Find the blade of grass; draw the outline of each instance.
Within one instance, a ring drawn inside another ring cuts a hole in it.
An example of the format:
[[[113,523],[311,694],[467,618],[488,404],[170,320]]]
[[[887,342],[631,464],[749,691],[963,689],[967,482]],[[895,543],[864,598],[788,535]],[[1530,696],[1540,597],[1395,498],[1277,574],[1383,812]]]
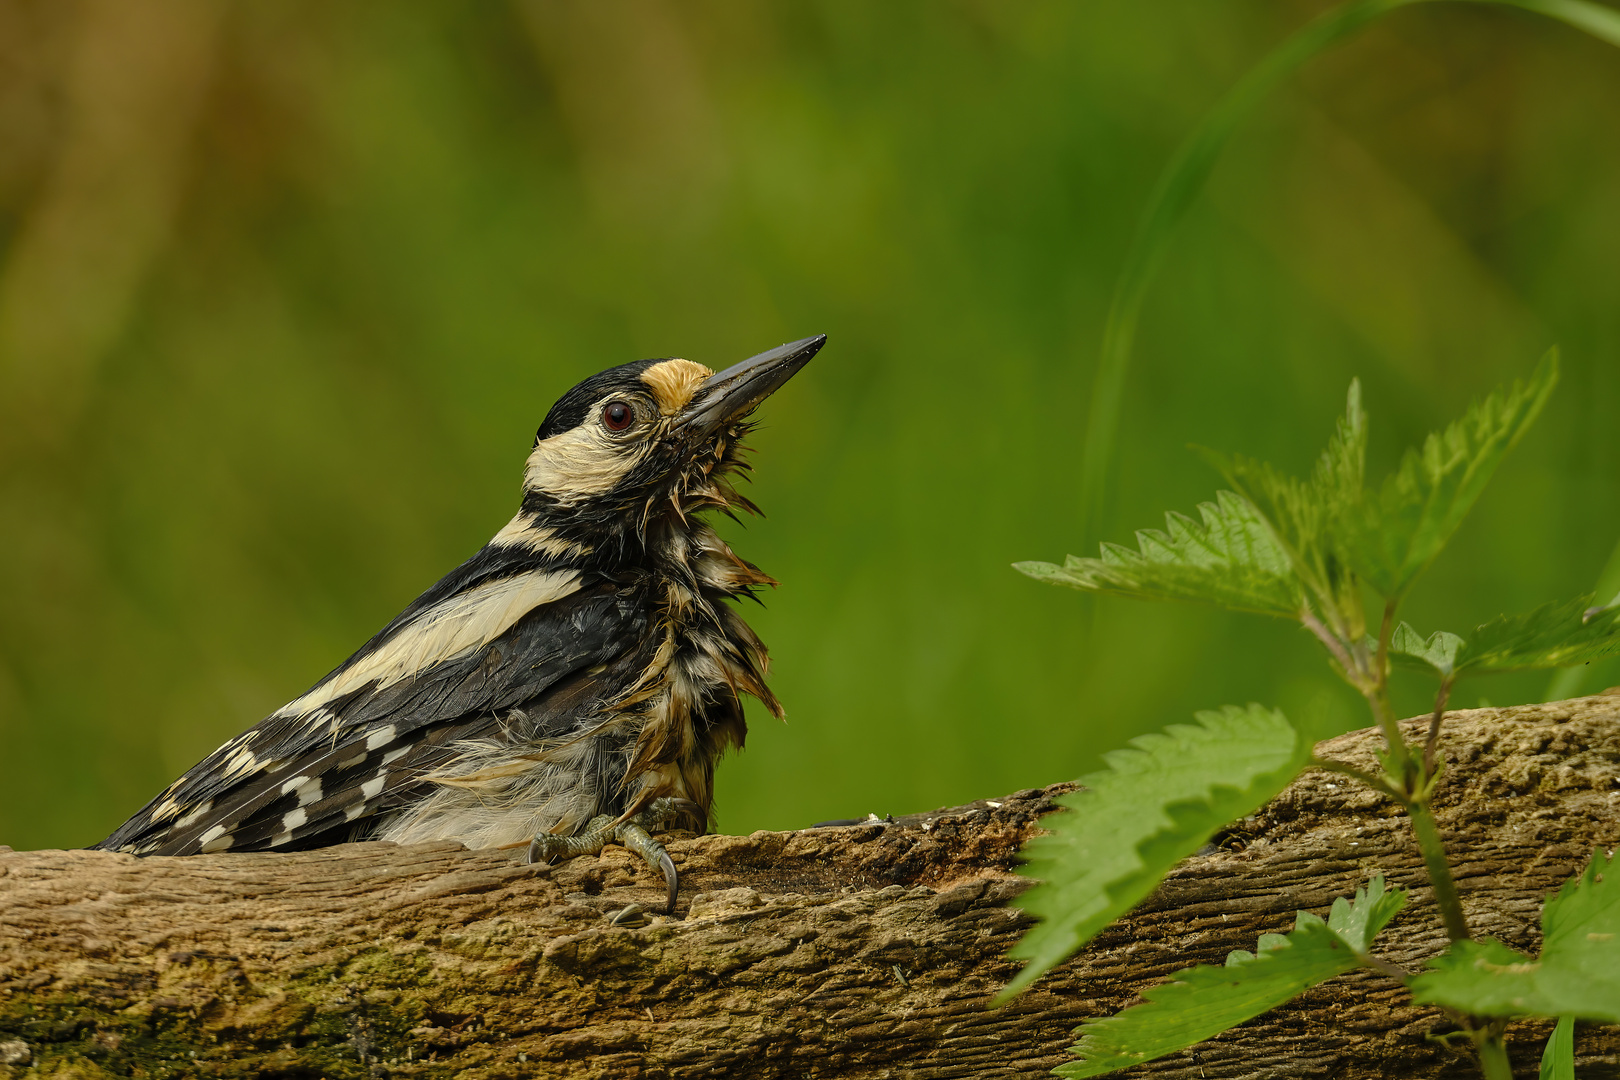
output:
[[[1553,1033],[1547,1040],[1540,1066],[1540,1080],[1575,1080],[1573,1041],[1573,1017],[1565,1016],[1558,1020]]]
[[[1582,665],[1557,671],[1550,680],[1544,695],[1543,701],[1558,701],[1581,695],[1592,684],[1593,668],[1589,665]],[[1606,604],[1620,593],[1620,543],[1617,543],[1599,577],[1594,593],[1596,601],[1601,604]]]
[[[1106,474],[1113,454],[1122,396],[1141,307],[1175,228],[1201,190],[1228,138],[1269,92],[1312,57],[1385,12],[1417,0],[1360,0],[1320,16],[1264,58],[1221,100],[1177,152],[1160,177],[1127,255],[1112,299],[1092,394],[1082,466],[1082,536],[1099,521]]]
[[[1117,281],[1105,327],[1092,393],[1081,470],[1081,539],[1088,544],[1098,539],[1107,479],[1117,440],[1121,405],[1142,304],[1175,229],[1203,187],[1229,137],[1271,90],[1311,59],[1380,16],[1402,7],[1438,0],[1357,0],[1318,17],[1274,49],[1224,96],[1183,144],[1161,174],[1147,205]],[[1610,44],[1620,46],[1620,12],[1586,0],[1452,0],[1513,7],[1553,18]]]

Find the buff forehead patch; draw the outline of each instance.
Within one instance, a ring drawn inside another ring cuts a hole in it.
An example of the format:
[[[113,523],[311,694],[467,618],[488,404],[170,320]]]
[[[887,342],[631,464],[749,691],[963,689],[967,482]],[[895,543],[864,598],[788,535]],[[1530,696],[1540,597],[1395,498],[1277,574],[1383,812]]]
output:
[[[687,405],[700,386],[714,374],[712,370],[698,363],[683,359],[669,359],[651,365],[639,377],[649,387],[663,415],[674,414]]]

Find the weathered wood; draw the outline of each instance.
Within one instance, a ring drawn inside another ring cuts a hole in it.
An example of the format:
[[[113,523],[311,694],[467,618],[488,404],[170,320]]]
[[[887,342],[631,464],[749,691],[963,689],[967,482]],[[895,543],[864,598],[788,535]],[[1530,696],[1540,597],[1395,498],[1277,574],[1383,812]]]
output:
[[[1064,1060],[1077,1021],[1122,1007],[1141,988],[1192,962],[1212,962],[1290,924],[1296,907],[1319,911],[1379,870],[1416,895],[1388,932],[1380,955],[1411,969],[1444,944],[1407,824],[1387,802],[1334,776],[1311,774],[1175,872],[1151,900],[1005,1010],[986,1011],[986,1000],[1016,969],[1001,958],[1025,924],[1005,902],[1022,887],[1009,868],[1056,787],[878,825],[674,840],[668,847],[682,868],[682,913],[638,926],[613,925],[610,916],[634,903],[656,906],[659,885],[620,848],[548,869],[522,866],[519,852],[365,843],[299,854],[137,859],[91,850],[0,853],[0,1075],[134,1076],[803,1077],[1037,1077]],[[1475,927],[1533,950],[1541,899],[1620,835],[1620,692],[1560,704],[1452,713],[1444,746],[1451,762],[1437,806]],[[1370,974],[1344,978],[1200,1048],[1134,1070],[1155,1077],[1458,1077],[1475,1075],[1468,1053],[1424,1038],[1446,1026],[1436,1011],[1412,1006],[1391,980]],[[1576,1041],[1582,1077],[1620,1075],[1620,1028],[1581,1026]],[[1547,1024],[1521,1023],[1511,1031],[1517,1067],[1530,1076]],[[1326,753],[1370,767],[1375,737],[1360,731],[1323,745]]]

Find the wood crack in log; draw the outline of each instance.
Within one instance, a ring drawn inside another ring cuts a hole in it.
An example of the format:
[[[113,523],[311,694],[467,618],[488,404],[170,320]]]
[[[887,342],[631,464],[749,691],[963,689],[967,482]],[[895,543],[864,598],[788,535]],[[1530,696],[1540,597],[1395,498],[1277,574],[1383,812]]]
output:
[[[1148,902],[1007,1008],[988,1012],[984,1003],[1016,970],[1003,956],[1027,923],[1008,903],[1026,884],[1012,874],[1018,848],[1064,785],[893,820],[802,832],[676,838],[668,846],[683,875],[679,918],[625,912],[633,903],[654,912],[662,886],[630,854],[615,848],[551,868],[521,866],[517,853],[364,843],[304,853],[142,859],[95,851],[0,852],[0,1078],[42,1075],[420,1077],[1038,1077],[1065,1060],[1076,1023],[1123,1007],[1143,988],[1192,963],[1211,963],[1289,925],[1297,907],[1320,912],[1378,871],[1415,893],[1379,946],[1384,958],[1414,970],[1444,942],[1406,821],[1384,800],[1334,775],[1310,774],[1177,870]],[[1520,948],[1537,948],[1540,903],[1599,848],[1620,841],[1620,692],[1576,701],[1450,714],[1443,747],[1451,762],[1436,806],[1473,925]],[[1445,1024],[1389,980],[1365,971],[1336,981],[1207,1044],[1132,1071],[1157,1077],[1458,1077],[1474,1075],[1468,1058],[1424,1037]],[[1582,1024],[1576,1044],[1582,1077],[1620,1076],[1620,1029]],[[1321,752],[1370,768],[1377,737],[1367,730],[1324,743]],[[1524,1021],[1510,1031],[1517,1067],[1530,1075],[1548,1024]]]

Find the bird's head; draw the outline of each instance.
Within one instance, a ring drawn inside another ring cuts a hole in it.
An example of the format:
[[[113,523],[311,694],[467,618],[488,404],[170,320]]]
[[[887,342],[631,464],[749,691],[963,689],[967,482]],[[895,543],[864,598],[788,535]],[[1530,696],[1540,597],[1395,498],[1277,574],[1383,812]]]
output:
[[[744,465],[739,440],[749,430],[749,414],[814,356],[826,339],[822,335],[779,346],[717,373],[700,364],[684,359],[643,360],[608,369],[577,384],[555,403],[539,429],[524,471],[522,532],[544,531],[558,542],[589,547],[601,554],[643,540],[656,520],[709,508],[754,507],[732,489],[724,474]]]

